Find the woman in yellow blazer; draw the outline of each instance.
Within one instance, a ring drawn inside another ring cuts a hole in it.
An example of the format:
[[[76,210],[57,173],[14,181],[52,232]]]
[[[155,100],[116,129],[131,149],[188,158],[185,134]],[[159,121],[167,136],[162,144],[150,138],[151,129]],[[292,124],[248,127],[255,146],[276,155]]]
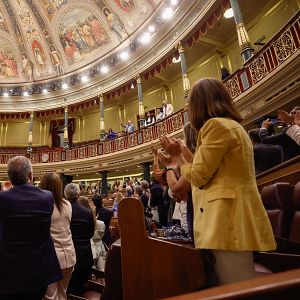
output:
[[[197,145],[197,149],[192,162],[186,161],[184,153],[187,151],[179,141],[165,137],[161,138],[161,143],[166,152],[176,161],[181,170],[181,175],[192,184],[194,212],[194,235],[196,248],[211,249],[216,259],[215,268],[221,284],[228,283],[255,277],[255,272],[252,251],[257,250],[265,251],[272,250],[276,248],[271,226],[256,185],[252,144],[244,128],[239,124],[241,117],[233,106],[231,97],[221,82],[211,78],[206,78],[195,83],[191,91],[188,102],[188,109],[189,119],[193,127],[199,131]]]

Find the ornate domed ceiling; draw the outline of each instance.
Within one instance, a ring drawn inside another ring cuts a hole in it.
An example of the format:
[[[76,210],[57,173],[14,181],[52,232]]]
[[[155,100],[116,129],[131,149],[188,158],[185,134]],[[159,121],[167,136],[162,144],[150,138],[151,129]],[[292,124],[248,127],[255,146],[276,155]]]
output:
[[[162,0],[1,0],[0,5],[0,83],[16,83],[38,81],[47,79],[68,73],[81,68],[97,60],[111,51],[130,37],[153,13]]]

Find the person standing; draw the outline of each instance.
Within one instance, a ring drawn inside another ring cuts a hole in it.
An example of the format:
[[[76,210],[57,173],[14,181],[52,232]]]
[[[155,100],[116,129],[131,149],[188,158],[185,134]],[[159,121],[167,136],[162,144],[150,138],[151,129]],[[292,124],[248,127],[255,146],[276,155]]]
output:
[[[166,137],[161,137],[161,145],[181,169],[181,174],[192,186],[192,194],[194,210],[194,239],[196,248],[209,249],[215,257],[215,268],[220,284],[226,284],[256,277],[253,259],[253,251],[268,251],[276,249],[272,228],[256,185],[252,144],[246,131],[239,123],[242,119],[234,107],[230,95],[222,83],[212,78],[205,78],[195,83],[190,93],[188,101],[188,113],[191,124],[198,132],[197,146],[193,160],[188,162],[184,154],[186,147],[177,140]]]
[[[131,120],[128,120],[126,125],[121,122],[121,126],[125,128],[125,133],[128,134],[129,134],[135,131],[135,129],[134,125],[133,125]]]
[[[75,183],[71,183],[65,186],[64,192],[66,199],[71,202],[72,210],[72,216],[70,226],[71,232],[76,254],[76,263],[68,288],[68,293],[76,294],[80,294],[84,289],[84,284],[87,282],[91,275],[91,270],[93,263],[93,258],[90,239],[94,236],[94,230],[95,226],[93,214],[91,210],[78,203],[79,193],[79,188]]]
[[[63,275],[63,279],[48,286],[44,300],[66,300],[67,296],[66,292],[76,261],[76,254],[72,239],[72,233],[71,235],[70,225],[72,213],[71,203],[62,198],[62,183],[60,177],[55,173],[50,172],[44,175],[39,186],[43,189],[52,192],[55,204],[51,220],[51,236],[54,243],[55,249]]]
[[[164,117],[167,117],[173,113],[174,111],[173,105],[169,103],[166,102],[168,101],[163,101],[163,113]]]
[[[21,156],[17,156],[9,160],[7,167],[8,176],[13,186],[12,188],[5,192],[0,192],[0,300],[13,300],[17,299],[28,300],[41,300],[45,294],[48,285],[58,281],[62,279],[62,274],[50,233],[51,219],[54,205],[54,201],[51,192],[40,189],[32,184],[33,176],[31,163],[28,158]]]

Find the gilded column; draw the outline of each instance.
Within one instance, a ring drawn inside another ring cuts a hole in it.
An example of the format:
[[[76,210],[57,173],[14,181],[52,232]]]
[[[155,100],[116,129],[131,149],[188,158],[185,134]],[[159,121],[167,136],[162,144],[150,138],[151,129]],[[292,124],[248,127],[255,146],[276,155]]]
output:
[[[32,110],[30,113],[30,117],[29,130],[28,141],[27,152],[32,152],[32,148],[33,134],[33,123],[34,113]]]
[[[245,26],[240,9],[239,5],[237,0],[230,0],[231,7],[233,10],[234,17],[236,25],[236,27],[238,38],[239,45],[241,49],[241,55],[243,59],[244,63],[245,62],[252,56],[253,52],[248,34],[246,30]]]
[[[184,98],[186,102],[191,88],[189,79],[187,73],[187,67],[185,55],[184,48],[181,42],[179,41],[178,45],[177,43],[177,48],[180,56],[181,66],[182,72],[183,82]]]
[[[141,119],[144,115],[143,99],[142,88],[141,79],[139,74],[136,78],[137,86],[138,95],[139,111],[139,115]]]
[[[65,149],[69,148],[69,144],[68,131],[68,106],[65,106],[64,109],[64,147]]]
[[[100,140],[104,140],[105,138],[105,130],[104,113],[104,99],[103,94],[101,94],[99,95],[100,105]]]

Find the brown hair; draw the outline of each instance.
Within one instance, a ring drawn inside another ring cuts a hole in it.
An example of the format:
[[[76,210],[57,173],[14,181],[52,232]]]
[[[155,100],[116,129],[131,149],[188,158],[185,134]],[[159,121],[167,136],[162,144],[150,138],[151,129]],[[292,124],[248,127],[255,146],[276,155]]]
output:
[[[79,196],[78,201],[81,205],[91,210],[93,215],[93,218],[94,228],[96,224],[96,216],[94,211],[90,204],[88,197],[84,196]]]
[[[194,154],[196,149],[197,140],[197,136],[198,134],[196,130],[191,126],[191,123],[186,123],[184,127],[184,137],[185,143],[188,149]]]
[[[62,208],[63,203],[62,190],[62,182],[58,174],[51,172],[47,172],[49,173],[45,173],[42,179],[40,184],[40,188],[52,192],[55,204],[60,213]]]
[[[224,86],[221,82],[215,79],[211,78],[205,78],[196,82],[193,86],[189,95],[188,102],[188,109],[190,121],[192,125],[195,129],[199,131],[206,121],[212,118],[217,117],[223,117],[230,118],[238,122],[242,121],[242,118],[237,111],[234,106],[230,95]]]

